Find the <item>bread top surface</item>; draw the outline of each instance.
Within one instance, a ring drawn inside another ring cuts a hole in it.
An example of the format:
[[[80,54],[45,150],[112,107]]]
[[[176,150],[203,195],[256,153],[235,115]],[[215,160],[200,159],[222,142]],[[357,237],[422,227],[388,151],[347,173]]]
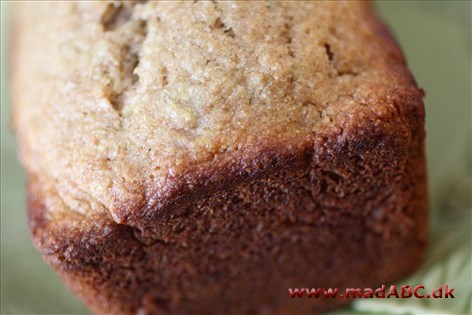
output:
[[[15,36],[13,42],[13,65],[14,125],[19,139],[21,157],[29,175],[34,176],[48,194],[47,207],[51,214],[67,211],[82,213],[109,212],[114,220],[123,223],[135,212],[163,207],[198,187],[198,178],[209,174],[212,168],[243,169],[250,159],[266,152],[291,152],[317,134],[338,134],[347,126],[355,126],[392,108],[397,95],[419,95],[417,87],[407,70],[401,53],[389,34],[376,19],[367,3],[353,1],[281,2],[102,2],[69,2],[57,3],[20,3],[16,5]],[[182,184],[185,190],[174,188]]]

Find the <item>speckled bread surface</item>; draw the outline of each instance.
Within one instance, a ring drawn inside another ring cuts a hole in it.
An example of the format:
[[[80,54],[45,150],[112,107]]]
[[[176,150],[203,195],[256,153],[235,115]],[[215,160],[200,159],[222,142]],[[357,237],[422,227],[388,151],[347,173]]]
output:
[[[241,2],[69,1],[65,2],[18,2],[15,7],[12,65],[13,123],[19,145],[19,153],[29,178],[28,197],[29,222],[34,245],[68,285],[96,314],[313,314],[349,301],[340,299],[290,299],[287,288],[304,287],[370,287],[394,281],[414,270],[421,260],[427,233],[427,203],[424,150],[424,115],[423,96],[408,69],[400,49],[367,2]]]

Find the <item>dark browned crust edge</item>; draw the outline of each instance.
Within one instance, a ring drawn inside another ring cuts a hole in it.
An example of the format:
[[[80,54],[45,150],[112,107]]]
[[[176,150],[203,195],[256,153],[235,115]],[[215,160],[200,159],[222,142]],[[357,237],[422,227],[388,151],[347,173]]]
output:
[[[426,241],[427,225],[427,202],[424,163],[424,113],[420,96],[404,97],[383,116],[364,120],[363,123],[348,122],[340,134],[320,135],[312,137],[313,148],[304,143],[304,149],[296,155],[277,156],[271,164],[267,158],[252,163],[270,165],[264,170],[248,174],[247,181],[238,183],[239,187],[267,179],[283,186],[284,179],[290,182],[309,177],[312,191],[324,191],[320,196],[322,212],[333,211],[333,215],[344,208],[352,212],[352,224],[362,224],[363,240],[353,240],[351,245],[362,249],[367,258],[364,267],[358,262],[348,260],[353,254],[342,243],[337,250],[341,257],[330,257],[332,251],[323,249],[323,264],[339,259],[349,263],[333,268],[331,278],[324,277],[320,265],[305,273],[309,279],[321,279],[316,284],[324,286],[355,287],[372,286],[393,281],[410,272],[419,264]],[[192,220],[189,209],[199,202],[194,199],[173,209],[171,213],[160,217],[160,223],[139,229],[113,222],[107,215],[98,214],[85,219],[79,215],[67,217],[65,222],[48,222],[40,189],[32,180],[29,191],[29,204],[30,226],[35,244],[48,262],[57,270],[68,285],[97,313],[130,314],[139,311],[146,313],[191,313],[189,305],[199,312],[221,313],[260,312],[257,304],[252,311],[246,304],[229,309],[208,297],[211,293],[202,291],[201,300],[206,301],[205,306],[173,291],[174,296],[158,298],[144,288],[151,286],[158,291],[156,268],[146,257],[160,256],[167,246],[175,246],[175,255],[183,255],[178,233],[170,233],[175,217],[194,228],[202,222]],[[284,300],[272,290],[266,290],[279,301],[269,310],[274,313],[322,311],[349,300],[324,301],[317,305],[309,301]],[[360,181],[359,171],[369,166],[369,179],[376,173],[380,181],[372,185],[360,182],[357,188],[370,190],[357,192],[355,185],[345,183],[350,177]],[[326,226],[309,223],[310,233],[327,233]],[[231,182],[227,180],[222,196],[230,203]],[[252,287],[244,277],[239,286],[247,290]],[[299,256],[297,263],[306,269],[310,264]],[[275,205],[285,198],[278,193],[273,196]],[[269,296],[262,296],[259,304],[267,307]],[[241,242],[253,243],[243,231]],[[269,267],[265,261],[266,268],[284,268],[276,262]],[[310,248],[305,244],[297,250],[302,252]],[[334,222],[331,230],[343,229]],[[294,282],[300,281],[300,275],[294,273]],[[230,306],[232,301],[230,296],[223,296]],[[201,232],[195,234],[196,241],[201,241]],[[262,279],[269,281],[262,270]],[[143,284],[145,278],[155,279]],[[375,266],[380,269],[375,272],[370,271]],[[299,174],[294,180],[290,174]],[[97,297],[97,289],[103,295]],[[175,277],[175,282],[184,281]],[[246,233],[252,233],[249,226]],[[120,284],[122,289],[114,290]],[[313,244],[315,248],[323,244]]]

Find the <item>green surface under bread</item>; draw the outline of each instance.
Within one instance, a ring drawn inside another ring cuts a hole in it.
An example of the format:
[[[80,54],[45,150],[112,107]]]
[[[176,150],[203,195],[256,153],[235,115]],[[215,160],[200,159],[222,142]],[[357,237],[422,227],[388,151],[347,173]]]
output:
[[[427,150],[429,185],[431,204],[431,237],[426,259],[422,268],[408,279],[404,279],[400,284],[416,285],[420,284],[430,288],[446,283],[455,288],[455,299],[385,299],[359,300],[351,306],[334,312],[338,314],[408,314],[472,314],[471,267],[471,63],[471,2],[458,2],[421,1],[415,2],[383,1],[377,3],[379,13],[390,26],[406,54],[408,63],[421,87],[426,90],[427,136]],[[2,1],[1,106],[1,314],[87,314],[87,310],[67,289],[52,270],[42,262],[41,257],[31,245],[26,222],[25,196],[26,178],[17,160],[14,141],[9,125],[9,104],[7,72],[8,12],[6,3]]]

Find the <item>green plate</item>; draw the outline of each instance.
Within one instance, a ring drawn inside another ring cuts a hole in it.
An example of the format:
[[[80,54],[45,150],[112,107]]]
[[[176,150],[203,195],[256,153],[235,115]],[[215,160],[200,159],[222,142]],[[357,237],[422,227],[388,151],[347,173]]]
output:
[[[351,306],[334,312],[338,314],[472,314],[471,271],[471,53],[471,3],[467,1],[459,2],[420,1],[416,2],[388,1],[377,3],[378,11],[391,27],[406,54],[409,64],[419,84],[426,92],[428,174],[431,205],[431,227],[430,244],[425,262],[419,272],[400,282],[411,285],[420,284],[432,289],[441,283],[454,287],[455,299],[371,299],[359,300]],[[14,138],[9,127],[9,105],[7,67],[8,16],[6,3],[2,1],[1,40],[1,263],[1,314],[86,314],[87,310],[68,290],[50,268],[46,266],[31,244],[26,223],[25,194],[26,178],[16,158]]]

